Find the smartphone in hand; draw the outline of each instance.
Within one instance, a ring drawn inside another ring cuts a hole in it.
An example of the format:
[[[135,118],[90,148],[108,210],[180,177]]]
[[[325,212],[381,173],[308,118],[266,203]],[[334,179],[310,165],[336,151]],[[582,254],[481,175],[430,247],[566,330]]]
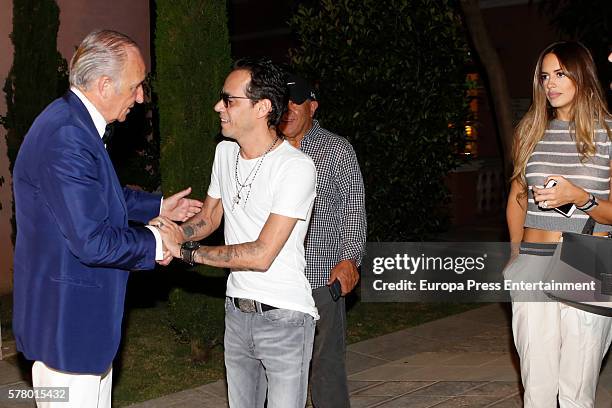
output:
[[[329,286],[330,293],[332,297],[333,300],[336,301],[341,297],[341,285],[339,280],[335,279],[333,283]]]
[[[576,205],[572,203],[568,203],[552,209],[568,218],[572,216],[572,215],[576,209]],[[554,187],[557,183],[556,180],[548,180],[550,181],[546,184],[544,188],[550,188]],[[542,209],[542,207],[539,208]]]

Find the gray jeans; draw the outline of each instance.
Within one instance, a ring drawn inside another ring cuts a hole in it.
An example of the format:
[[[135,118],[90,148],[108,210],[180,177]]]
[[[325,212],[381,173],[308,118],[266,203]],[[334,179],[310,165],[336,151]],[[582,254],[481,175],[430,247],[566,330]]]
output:
[[[315,326],[313,317],[302,312],[285,309],[276,309],[264,312],[245,313],[236,308],[228,297],[225,306],[225,330],[224,343],[229,405],[233,408],[252,408],[262,406],[266,395],[265,385],[267,381],[267,408],[303,408],[306,403],[309,364],[311,359]]]

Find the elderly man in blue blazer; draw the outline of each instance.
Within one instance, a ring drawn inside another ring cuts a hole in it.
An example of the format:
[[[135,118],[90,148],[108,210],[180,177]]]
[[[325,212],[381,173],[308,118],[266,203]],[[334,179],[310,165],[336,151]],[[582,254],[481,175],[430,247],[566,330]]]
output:
[[[14,305],[13,326],[18,349],[29,359],[35,361],[32,370],[34,387],[69,387],[69,404],[61,403],[61,407],[110,407],[112,364],[120,342],[128,270],[154,268],[156,259],[166,265],[171,258],[164,259],[162,241],[155,227],[129,227],[128,220],[144,223],[161,214],[182,222],[201,210],[201,202],[187,198],[190,188],[163,200],[157,195],[121,188],[102,139],[106,125],[114,121],[124,121],[132,105],[143,102],[142,83],[145,77],[145,65],[137,45],[128,36],[109,30],[90,33],[76,51],[70,63],[70,92],[50,104],[34,121],[19,151],[13,174],[17,228],[14,265]],[[55,404],[37,400],[38,407],[51,407]]]

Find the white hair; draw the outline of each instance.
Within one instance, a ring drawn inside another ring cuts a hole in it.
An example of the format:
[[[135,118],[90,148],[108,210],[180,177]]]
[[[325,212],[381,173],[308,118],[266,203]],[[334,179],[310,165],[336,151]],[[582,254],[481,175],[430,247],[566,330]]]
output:
[[[90,84],[95,80],[102,76],[109,76],[114,83],[116,91],[120,88],[121,76],[127,57],[127,52],[130,47],[139,50],[137,45],[132,39],[125,35],[115,31],[109,30],[96,30],[87,35],[81,43],[70,61],[69,78],[70,85],[86,91]]]

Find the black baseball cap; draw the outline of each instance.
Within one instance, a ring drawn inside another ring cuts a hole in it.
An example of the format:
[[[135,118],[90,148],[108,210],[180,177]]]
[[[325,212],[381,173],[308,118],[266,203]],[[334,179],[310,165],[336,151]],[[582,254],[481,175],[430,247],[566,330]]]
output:
[[[287,85],[289,92],[289,99],[296,104],[301,105],[305,100],[309,99],[315,101],[317,100],[315,90],[311,82],[295,74],[291,73],[287,75]]]

